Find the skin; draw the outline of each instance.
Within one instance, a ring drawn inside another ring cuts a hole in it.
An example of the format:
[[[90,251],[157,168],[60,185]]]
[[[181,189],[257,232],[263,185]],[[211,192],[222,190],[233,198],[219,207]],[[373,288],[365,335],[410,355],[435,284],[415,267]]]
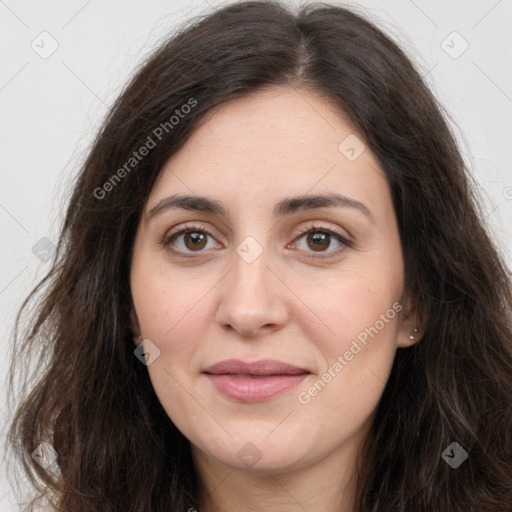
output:
[[[200,512],[228,511],[349,511],[353,507],[357,450],[367,434],[376,407],[388,379],[397,347],[408,347],[418,319],[406,306],[403,259],[397,224],[387,180],[368,147],[352,162],[337,148],[343,140],[357,132],[335,107],[319,95],[301,89],[273,86],[215,108],[184,145],[164,166],[147,202],[137,230],[131,272],[131,285],[134,307],[131,327],[161,350],[147,367],[154,389],[169,417],[190,441],[195,465],[202,484]],[[202,372],[208,365],[231,358],[253,361],[265,358],[279,359],[312,372],[298,386],[266,401],[245,404],[220,394]],[[364,204],[372,218],[351,206],[321,207],[274,217],[273,208],[281,199],[306,194],[327,194],[336,192]],[[360,334],[396,304],[402,309],[360,349],[306,405],[298,400],[345,353]],[[210,212],[165,208],[152,218],[149,212],[164,199],[175,194],[199,195],[220,201],[228,211],[226,219]],[[258,242],[263,252],[250,264],[235,251],[248,235]],[[352,243],[346,247],[333,235],[322,244],[308,239],[307,232],[315,225],[311,233],[322,236],[322,229],[337,230]],[[236,454],[250,441],[261,458],[252,466]],[[187,235],[168,236],[184,228],[187,222],[195,225],[195,242]]]

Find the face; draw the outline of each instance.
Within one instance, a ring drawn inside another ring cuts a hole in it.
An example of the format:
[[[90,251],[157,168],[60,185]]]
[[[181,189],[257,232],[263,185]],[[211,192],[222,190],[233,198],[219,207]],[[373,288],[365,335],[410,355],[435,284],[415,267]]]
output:
[[[283,471],[308,465],[325,457],[346,452],[363,438],[388,378],[397,347],[408,346],[414,322],[404,317],[404,271],[400,240],[388,185],[376,159],[344,116],[323,98],[302,90],[273,87],[216,107],[175,156],[166,163],[149,197],[136,234],[131,272],[131,288],[135,309],[136,327],[144,338],[144,351],[150,355],[147,368],[156,394],[171,420],[191,442],[194,454],[237,468]]]

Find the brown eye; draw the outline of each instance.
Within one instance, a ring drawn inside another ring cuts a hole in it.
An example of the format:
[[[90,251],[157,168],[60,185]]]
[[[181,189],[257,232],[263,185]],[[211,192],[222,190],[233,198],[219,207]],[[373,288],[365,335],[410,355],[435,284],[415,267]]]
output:
[[[337,255],[346,248],[352,247],[352,242],[345,238],[342,234],[327,228],[314,226],[296,237],[293,245],[305,253],[309,253],[309,257],[325,257]],[[311,253],[317,253],[319,256],[312,256]]]
[[[191,232],[184,233],[184,243],[187,248],[193,251],[202,249],[206,246],[207,238],[206,233],[194,231],[189,231]]]
[[[323,251],[329,248],[331,241],[331,234],[324,232],[312,232],[307,235],[307,239],[308,247],[315,251]]]
[[[164,238],[163,242],[163,246],[168,248],[178,253],[198,253],[203,252],[203,249],[208,249],[218,247],[220,246],[214,242],[216,241],[211,234],[203,229],[201,229],[190,226],[179,231]]]

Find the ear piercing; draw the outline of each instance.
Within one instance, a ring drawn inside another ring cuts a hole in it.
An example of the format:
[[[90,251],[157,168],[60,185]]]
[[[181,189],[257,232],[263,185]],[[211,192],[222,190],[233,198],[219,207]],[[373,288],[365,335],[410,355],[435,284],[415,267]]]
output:
[[[419,332],[417,328],[413,328],[412,331],[415,335],[416,334]],[[414,341],[415,340],[415,336],[414,335],[410,335],[409,338]]]

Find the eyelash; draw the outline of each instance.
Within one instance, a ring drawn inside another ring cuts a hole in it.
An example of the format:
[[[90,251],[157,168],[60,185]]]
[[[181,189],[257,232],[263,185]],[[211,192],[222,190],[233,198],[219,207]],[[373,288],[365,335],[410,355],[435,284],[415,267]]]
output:
[[[319,259],[331,257],[347,247],[349,248],[353,247],[353,242],[349,240],[343,235],[335,230],[318,225],[311,225],[306,229],[298,233],[294,234],[293,243],[310,233],[321,232],[334,236],[343,246],[331,251],[324,252],[325,256],[320,252],[313,256],[307,254],[305,257],[313,259]],[[190,232],[199,232],[204,233],[213,238],[215,238],[213,234],[203,227],[196,225],[186,223],[180,230],[164,236],[161,244],[163,248],[170,248],[171,251],[176,254],[183,257],[190,258],[196,257],[193,250],[189,253],[188,253],[178,249],[172,248],[172,243],[177,237]],[[204,251],[195,251],[199,254]]]

